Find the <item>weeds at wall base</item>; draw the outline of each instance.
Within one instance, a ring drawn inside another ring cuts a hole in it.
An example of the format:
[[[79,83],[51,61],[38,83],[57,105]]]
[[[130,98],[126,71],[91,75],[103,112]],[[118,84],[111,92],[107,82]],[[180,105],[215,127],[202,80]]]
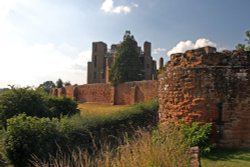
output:
[[[94,155],[94,156],[85,151],[80,150],[72,152],[70,156],[58,155],[56,157],[52,157],[47,163],[43,161],[38,158],[34,158],[32,161],[33,166],[41,166],[48,167],[53,164],[55,167],[64,166],[73,166],[96,167],[130,167],[134,166],[139,167],[182,167],[189,166],[190,162],[190,156],[187,150],[189,150],[189,146],[184,142],[183,137],[179,132],[172,129],[166,129],[169,135],[166,135],[166,131],[161,131],[157,130],[153,133],[147,132],[140,130],[135,133],[137,137],[132,140],[126,137],[122,141],[125,142],[118,147],[114,149],[110,149],[109,145],[105,144],[103,145],[101,151]]]

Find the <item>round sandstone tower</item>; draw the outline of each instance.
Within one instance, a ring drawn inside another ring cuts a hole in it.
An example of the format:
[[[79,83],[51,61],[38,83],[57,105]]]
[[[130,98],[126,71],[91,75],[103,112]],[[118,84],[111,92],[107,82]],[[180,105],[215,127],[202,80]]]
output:
[[[224,51],[221,53],[216,52],[216,48],[210,47],[205,47],[199,49],[187,51],[183,54],[173,54],[167,64],[166,69],[159,79],[159,104],[160,102],[159,118],[161,123],[171,121],[177,121],[181,119],[185,122],[189,123],[194,121],[199,122],[209,122],[213,123],[215,138],[216,142],[221,146],[226,147],[250,147],[250,76],[249,72],[250,64],[250,52],[240,51]]]

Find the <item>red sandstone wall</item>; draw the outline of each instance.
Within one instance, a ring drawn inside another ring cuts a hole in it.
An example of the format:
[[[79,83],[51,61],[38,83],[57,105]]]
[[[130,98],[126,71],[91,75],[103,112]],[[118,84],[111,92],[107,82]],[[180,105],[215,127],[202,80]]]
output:
[[[136,88],[135,82],[126,82],[128,83],[123,83],[116,86],[115,91],[115,95],[114,100],[115,98],[115,104],[117,105],[121,105],[134,104],[135,102],[135,86]]]
[[[115,104],[123,105],[132,104],[140,102],[148,101],[153,99],[157,97],[158,91],[157,93],[158,87],[158,82],[156,81],[136,81],[132,82],[128,82],[120,84],[115,88]]]
[[[158,97],[158,81],[154,80],[150,81],[140,81],[136,82],[136,87],[135,100],[136,104],[138,102],[142,102],[149,101]]]
[[[104,103],[108,103],[113,104],[114,102],[114,88],[109,84],[104,84],[98,83],[100,84],[90,84],[82,85],[77,87],[77,97],[76,99],[81,102],[89,102]]]
[[[120,84],[114,88],[111,84],[89,84],[78,86],[67,86],[63,88],[53,89],[51,91],[51,95],[58,96],[64,96],[71,97],[75,99],[80,102],[86,102],[107,103],[121,105],[126,105],[135,104],[133,103],[148,101],[157,98],[158,82],[159,81],[137,81],[133,82],[128,82],[121,84]]]
[[[250,68],[250,52],[240,52],[234,51],[234,52],[202,54],[183,54],[171,56],[171,59],[167,66],[165,73],[160,76],[159,83],[160,122],[165,122],[182,119],[187,122],[191,122],[195,121],[202,122],[212,122],[214,126],[214,131],[215,139],[220,146],[225,147],[250,147]]]
[[[66,93],[66,91],[64,87],[62,88],[57,88],[57,96],[64,96]]]
[[[76,98],[74,96],[74,88],[76,87],[72,86],[65,86],[65,95],[68,97]]]

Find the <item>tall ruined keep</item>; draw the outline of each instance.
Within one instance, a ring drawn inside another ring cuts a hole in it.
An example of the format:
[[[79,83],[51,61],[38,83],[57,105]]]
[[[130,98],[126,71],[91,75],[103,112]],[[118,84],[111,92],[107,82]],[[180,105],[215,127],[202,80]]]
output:
[[[92,45],[92,61],[88,63],[87,83],[89,84],[96,83],[108,83],[109,81],[109,72],[115,57],[116,50],[119,44],[112,44],[110,49],[108,51],[107,46],[107,44],[103,42],[93,42]],[[143,65],[143,71],[145,75],[144,81],[145,80],[154,80],[156,77],[156,61],[154,61],[151,55],[151,43],[146,41],[143,46],[143,51],[140,46],[139,48],[138,46],[139,58]],[[128,34],[130,35],[130,31],[126,31],[125,35]]]
[[[230,51],[216,52],[216,49],[212,47],[205,47],[198,49],[188,51],[182,54],[173,54],[166,66],[166,70],[161,75],[159,81],[159,101],[160,105],[159,118],[161,123],[172,121],[176,121],[180,119],[186,122],[191,122],[195,121],[202,122],[209,122],[213,123],[214,140],[222,147],[250,147],[250,63],[250,52],[240,51]]]

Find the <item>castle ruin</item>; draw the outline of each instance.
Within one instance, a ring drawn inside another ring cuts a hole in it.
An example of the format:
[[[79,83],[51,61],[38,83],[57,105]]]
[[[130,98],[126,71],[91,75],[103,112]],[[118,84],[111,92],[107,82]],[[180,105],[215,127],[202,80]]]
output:
[[[92,61],[88,63],[87,83],[89,84],[96,83],[108,83],[109,81],[109,72],[116,55],[116,50],[119,44],[112,44],[110,49],[108,51],[107,46],[107,44],[103,42],[93,42],[92,45]],[[139,58],[142,64],[143,64],[144,80],[154,80],[156,77],[156,61],[154,61],[151,55],[151,43],[146,41],[145,43],[144,41],[143,52],[141,48],[142,47],[138,47],[139,54]],[[130,31],[126,31],[125,36],[126,34],[130,35]]]
[[[242,51],[230,51],[216,52],[216,49],[212,47],[205,47],[198,49],[188,51],[184,53],[176,54],[171,55],[170,61],[166,64],[166,69],[163,74],[159,77],[159,86],[158,93],[160,106],[159,115],[160,122],[162,123],[181,120],[185,122],[190,123],[195,121],[204,123],[209,122],[213,124],[213,137],[220,147],[250,147],[250,122],[249,124],[250,116],[250,52]]]

